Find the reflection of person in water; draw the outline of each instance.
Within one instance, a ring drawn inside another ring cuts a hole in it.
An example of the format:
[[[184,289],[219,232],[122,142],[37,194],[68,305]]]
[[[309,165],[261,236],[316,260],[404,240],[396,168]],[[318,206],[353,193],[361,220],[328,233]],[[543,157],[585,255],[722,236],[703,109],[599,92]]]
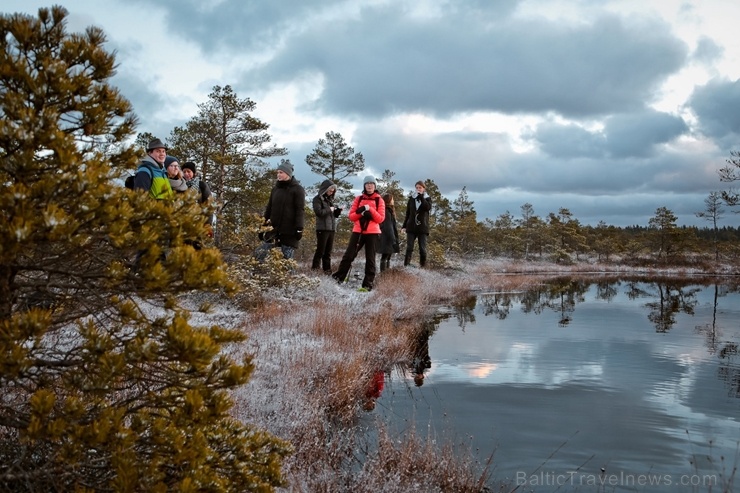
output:
[[[366,389],[365,396],[365,401],[362,408],[367,411],[372,411],[375,407],[376,401],[381,395],[384,388],[384,372],[380,370],[374,371],[374,373]]]
[[[423,386],[425,375],[425,371],[431,367],[431,359],[429,353],[429,339],[431,332],[429,328],[426,324],[420,328],[414,348],[411,368],[413,372],[413,378],[416,386]]]

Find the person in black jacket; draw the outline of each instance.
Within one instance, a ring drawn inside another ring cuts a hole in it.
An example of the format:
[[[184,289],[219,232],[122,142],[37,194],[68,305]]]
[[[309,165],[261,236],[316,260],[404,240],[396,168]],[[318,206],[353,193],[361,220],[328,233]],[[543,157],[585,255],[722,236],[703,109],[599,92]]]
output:
[[[313,199],[312,204],[315,215],[316,242],[316,248],[312,263],[312,269],[317,270],[321,268],[325,274],[329,275],[332,273],[331,268],[331,257],[336,229],[336,222],[341,213],[342,208],[334,206],[334,198],[336,190],[336,186],[331,180],[326,179],[320,185],[318,194]]]
[[[380,224],[381,232],[378,251],[381,255],[380,266],[380,271],[382,272],[390,268],[390,261],[393,254],[400,252],[397,225],[394,208],[394,199],[391,194],[387,193],[382,196],[386,206],[386,212],[384,221]]]
[[[429,216],[432,205],[430,197],[425,191],[426,187],[424,181],[418,181],[415,185],[415,192],[412,193],[408,201],[405,218],[402,229],[407,235],[407,243],[404,261],[404,266],[409,266],[414,248],[414,244],[418,238],[420,266],[424,268],[427,258],[427,243],[429,232]]]
[[[271,248],[280,247],[285,259],[292,259],[303,233],[305,214],[305,190],[293,176],[293,165],[287,161],[283,161],[277,168],[277,181],[271,192],[270,197],[264,215],[265,225],[273,227],[271,233],[263,237],[263,243],[257,249],[254,256],[263,261]]]
[[[199,194],[199,203],[205,203],[211,198],[212,193],[208,184],[198,175],[196,165],[193,161],[187,161],[182,166],[182,172],[188,188],[196,190]]]

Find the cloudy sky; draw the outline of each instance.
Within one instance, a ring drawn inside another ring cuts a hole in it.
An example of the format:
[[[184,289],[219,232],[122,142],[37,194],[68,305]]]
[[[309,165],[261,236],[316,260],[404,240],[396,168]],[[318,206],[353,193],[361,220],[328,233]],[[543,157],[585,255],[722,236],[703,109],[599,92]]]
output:
[[[544,217],[564,206],[584,224],[645,225],[659,207],[667,207],[679,217],[678,224],[710,225],[696,216],[709,192],[728,188],[716,175],[733,150],[740,150],[740,43],[736,42],[740,4],[734,0],[441,0],[61,0],[70,13],[68,30],[76,32],[94,24],[105,30],[120,67],[113,81],[131,101],[141,121],[139,129],[166,138],[174,127],[194,116],[215,85],[230,85],[240,98],[250,98],[258,105],[254,115],[266,122],[275,143],[288,149],[298,177],[307,186],[320,180],[307,169],[305,157],[328,131],[339,132],[354,149],[364,154],[368,171],[357,178],[391,169],[407,191],[419,179],[432,179],[447,197],[454,200],[465,186],[481,221],[508,212],[519,217],[523,203],[532,203],[536,214]],[[53,5],[35,0],[3,0],[1,11],[37,14],[38,8]],[[727,210],[719,225],[740,225],[740,215]]]

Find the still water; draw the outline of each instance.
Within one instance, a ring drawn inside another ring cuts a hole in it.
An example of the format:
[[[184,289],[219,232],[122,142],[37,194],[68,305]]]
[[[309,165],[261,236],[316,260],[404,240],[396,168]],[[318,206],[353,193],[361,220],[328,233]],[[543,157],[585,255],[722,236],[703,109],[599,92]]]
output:
[[[420,337],[415,363],[389,377],[374,413],[401,430],[413,421],[418,431],[470,447],[483,461],[493,453],[491,488],[497,492],[501,481],[517,491],[718,491],[733,480],[732,468],[740,466],[740,295],[736,286],[714,284],[710,281],[581,280],[557,279],[526,293],[482,293],[440,313]],[[740,472],[734,482],[736,491],[740,489]]]

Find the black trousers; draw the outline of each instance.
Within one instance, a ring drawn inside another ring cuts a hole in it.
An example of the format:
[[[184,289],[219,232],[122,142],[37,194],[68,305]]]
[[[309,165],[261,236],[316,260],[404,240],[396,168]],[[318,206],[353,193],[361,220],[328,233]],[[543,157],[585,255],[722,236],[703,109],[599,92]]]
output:
[[[316,241],[317,239],[316,248],[312,263],[312,269],[317,269],[321,268],[324,272],[331,272],[331,255],[333,250],[333,246],[335,233],[334,231],[316,231]]]
[[[425,267],[427,256],[427,244],[428,234],[418,234],[407,231],[407,246],[405,254],[404,264],[405,266],[409,265],[414,249],[414,244],[418,238],[420,266]]]
[[[377,271],[376,262],[377,249],[380,234],[364,234],[352,232],[348,246],[341,260],[338,270],[332,276],[342,283],[346,278],[352,265],[360,250],[364,247],[365,251],[365,275],[361,286],[372,290]]]

